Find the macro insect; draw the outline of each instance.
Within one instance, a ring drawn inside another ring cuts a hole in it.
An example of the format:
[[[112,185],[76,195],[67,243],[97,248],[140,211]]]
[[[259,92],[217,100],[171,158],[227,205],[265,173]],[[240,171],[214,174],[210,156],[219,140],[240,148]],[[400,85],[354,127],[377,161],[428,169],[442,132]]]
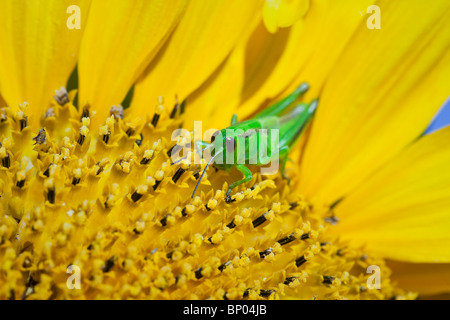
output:
[[[318,104],[317,98],[310,103],[301,102],[295,106],[295,102],[309,89],[308,83],[303,83],[293,92],[283,99],[257,114],[251,119],[238,122],[236,113],[233,115],[230,126],[221,130],[216,131],[211,137],[211,142],[201,141],[196,141],[196,150],[200,155],[209,150],[211,156],[199,179],[197,184],[192,194],[194,196],[206,171],[211,164],[217,169],[230,172],[234,167],[243,174],[243,178],[230,184],[226,194],[226,201],[231,202],[231,191],[238,186],[251,180],[253,175],[248,165],[264,166],[275,161],[277,165],[281,162],[281,171],[283,176],[289,152],[313,117]]]

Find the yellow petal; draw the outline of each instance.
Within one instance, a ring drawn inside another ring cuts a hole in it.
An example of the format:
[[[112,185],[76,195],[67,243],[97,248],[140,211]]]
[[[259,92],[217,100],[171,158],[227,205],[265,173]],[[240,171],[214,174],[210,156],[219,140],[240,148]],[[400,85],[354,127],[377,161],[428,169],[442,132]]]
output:
[[[204,124],[211,125],[215,128],[222,128],[228,126],[233,113],[238,113],[239,119],[243,119],[256,111],[258,106],[270,96],[276,96],[290,81],[295,74],[297,65],[302,63],[300,59],[291,61],[291,67],[284,69],[284,77],[277,78],[277,82],[271,81],[272,86],[266,86],[266,80],[273,79],[272,74],[279,70],[278,65],[283,61],[288,61],[293,50],[288,50],[288,43],[292,44],[302,29],[300,23],[291,29],[285,29],[275,34],[268,33],[261,21],[250,35],[239,43],[226,60],[203,85],[188,98],[185,119],[186,125],[191,125],[194,120],[202,119]],[[199,109],[202,113],[200,118]]]
[[[79,47],[86,20],[89,10],[90,0],[69,0],[25,1],[3,0],[0,4],[0,18],[2,25],[0,33],[0,91],[7,104],[16,109],[18,104],[27,101],[30,105],[29,109],[32,113],[28,121],[37,127],[39,121],[38,116],[48,108],[56,89],[66,85],[67,79],[74,68],[78,57]],[[68,29],[73,19],[79,17],[80,29]],[[76,11],[67,9],[74,4],[80,9],[78,16]]]
[[[111,0],[107,1],[94,1],[91,8],[81,48],[79,63],[79,106],[88,104],[99,112],[97,116],[102,122],[112,105],[120,104],[135,81],[157,52],[177,23],[185,7],[186,0],[175,0],[171,1],[161,0],[142,0],[134,1]]]
[[[433,262],[446,263],[450,262],[450,172],[449,168],[450,158],[450,149],[448,144],[450,140],[450,128],[446,128],[432,134],[424,136],[375,174],[359,188],[336,206],[335,213],[340,220],[337,226],[329,228],[331,232],[338,234],[345,240],[350,240],[354,243],[366,244],[367,250],[391,259],[414,262]]]
[[[237,113],[240,119],[244,119],[255,113],[259,107],[263,108],[273,101],[292,92],[302,81],[307,81],[311,86],[307,99],[314,99],[320,91],[324,79],[338,56],[354,31],[363,18],[360,13],[371,3],[369,0],[363,1],[346,0],[344,3],[326,0],[312,2],[307,14],[302,21],[297,22],[290,28],[279,30],[274,34],[269,33],[261,22],[250,35],[248,39],[243,39],[225,63],[224,67],[217,70],[213,76],[197,90],[193,96],[189,97],[185,123],[190,124],[199,119],[199,110],[203,119],[208,119],[207,124],[211,124],[215,127],[223,127],[229,125],[229,119],[233,113]]]
[[[335,2],[326,0],[313,2],[307,14],[302,21],[297,22],[290,28],[281,29],[275,34],[269,33],[261,21],[248,38],[240,42],[225,63],[224,67],[217,71],[220,75],[212,77],[196,91],[194,95],[188,99],[188,107],[186,113],[186,123],[190,124],[194,120],[199,118],[199,109],[202,113],[202,119],[210,119],[216,128],[228,125],[231,114],[237,113],[240,119],[247,118],[257,111],[258,107],[267,105],[269,100],[274,100],[289,93],[286,89],[291,83],[289,91],[293,91],[300,83],[307,80],[311,85],[313,93],[309,97],[316,97],[333,60],[331,56],[336,57],[362,18],[360,14],[356,14],[370,1],[347,1],[344,9]],[[308,73],[304,76],[297,75],[306,68]],[[341,18],[346,23],[339,23]]]
[[[244,75],[245,81],[240,93],[239,114],[242,118],[249,116],[257,110],[259,106],[270,99],[278,96],[278,94],[290,84],[294,77],[306,62],[307,58],[310,53],[304,45],[304,50],[299,50],[300,42],[305,34],[305,26],[312,26],[302,22],[300,22],[289,28],[280,30],[275,34],[270,34],[262,23],[256,29],[246,43],[246,50]]]
[[[293,91],[299,84],[305,81],[310,84],[310,89],[305,96],[305,100],[311,100],[317,98],[322,91],[323,85],[330,72],[335,65],[337,60],[351,40],[353,35],[358,28],[368,18],[364,14],[369,6],[374,1],[366,0],[344,0],[340,1],[326,0],[314,1],[311,5],[311,9],[305,18],[305,27],[309,26],[298,41],[297,45],[296,52],[308,52],[304,66],[298,70],[294,79],[284,92],[283,95]]]
[[[353,33],[364,18],[359,14],[372,2],[368,0],[344,0],[339,2],[332,0],[319,0],[311,3],[310,8],[303,20],[298,22],[288,29],[283,29],[272,35],[260,31],[252,38],[265,40],[268,50],[257,50],[260,48],[249,41],[248,49],[249,57],[258,56],[254,60],[247,59],[250,66],[245,69],[247,73],[254,72],[246,76],[246,85],[242,93],[242,99],[239,111],[243,116],[247,116],[254,112],[256,108],[268,100],[274,101],[288,94],[305,81],[310,84],[310,89],[304,100],[309,101],[317,97],[322,87],[324,80]],[[275,63],[271,60],[280,50],[282,51]],[[287,37],[284,44],[276,38]]]
[[[396,281],[401,288],[419,293],[419,297],[449,293],[450,291],[450,264],[413,263],[408,263],[396,261],[389,261],[388,265],[392,272],[391,280]]]
[[[437,1],[431,6],[421,1],[380,1],[382,16],[381,30],[368,29],[365,23],[361,25],[328,78],[320,98],[318,108],[302,166],[302,178],[301,189],[308,197],[317,196],[316,201],[330,204],[354,189],[376,169],[390,159],[425,130],[430,120],[448,96],[448,84],[450,80],[450,56],[447,51],[450,43],[449,1]]]
[[[276,96],[292,79],[304,61],[299,56],[297,45],[299,37],[303,30],[302,24],[298,23],[290,29],[284,29],[274,34],[268,33],[261,20],[251,34],[239,42],[224,62],[205,83],[188,98],[185,119],[185,124],[190,125],[196,120],[200,119],[199,110],[201,110],[201,118],[206,125],[211,125],[215,128],[222,128],[228,126],[233,113],[237,113],[241,121],[256,111],[258,106],[270,96]],[[294,54],[298,55],[296,59],[292,59]]]
[[[263,19],[266,27],[269,32],[274,33],[278,30],[278,27],[288,27],[292,25],[299,20],[305,15],[309,8],[310,4],[310,0],[266,0],[263,7]]]
[[[239,102],[240,91],[243,86],[244,80],[244,73],[241,71],[246,67],[244,66],[245,46],[238,46],[206,82],[187,99],[187,106],[184,118],[185,126],[190,129],[193,127],[194,121],[202,120],[202,127],[203,131],[214,128],[219,129],[229,126],[231,121],[232,115],[236,112],[236,108]]]
[[[225,0],[203,1],[196,0],[189,3],[186,12],[172,36],[149,67],[147,76],[136,85],[131,109],[132,113],[139,114],[150,105],[154,105],[157,97],[163,95],[168,99],[178,95],[179,99],[183,100],[206,80],[224,60],[238,41],[252,30],[252,25],[257,19],[261,3],[257,0],[240,1],[236,0]]]
[[[0,96],[0,109],[2,107],[6,107],[7,105],[7,104],[1,95]]]

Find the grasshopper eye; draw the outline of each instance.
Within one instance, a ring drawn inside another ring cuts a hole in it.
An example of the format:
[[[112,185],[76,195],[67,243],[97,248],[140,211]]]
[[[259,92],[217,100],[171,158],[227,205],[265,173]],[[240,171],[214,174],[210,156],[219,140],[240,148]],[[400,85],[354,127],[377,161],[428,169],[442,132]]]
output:
[[[220,130],[219,130],[215,132],[214,133],[211,137],[211,143],[213,143],[218,135],[220,134]]]
[[[234,152],[236,148],[236,144],[235,139],[231,137],[227,137],[226,140],[226,148],[227,152]]]

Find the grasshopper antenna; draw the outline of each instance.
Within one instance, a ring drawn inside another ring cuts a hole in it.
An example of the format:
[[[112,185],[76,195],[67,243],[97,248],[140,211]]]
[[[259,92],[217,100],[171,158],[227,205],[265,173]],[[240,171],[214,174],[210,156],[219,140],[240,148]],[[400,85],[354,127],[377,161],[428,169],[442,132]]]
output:
[[[211,158],[207,164],[197,184],[195,188],[191,197],[192,198],[193,198],[200,183],[202,179],[208,168],[212,162],[217,156],[223,152],[223,150],[221,150],[221,151],[217,153],[212,157]]]
[[[171,163],[171,165],[177,164],[178,163],[182,161],[183,160],[187,159],[187,156],[183,157]]]

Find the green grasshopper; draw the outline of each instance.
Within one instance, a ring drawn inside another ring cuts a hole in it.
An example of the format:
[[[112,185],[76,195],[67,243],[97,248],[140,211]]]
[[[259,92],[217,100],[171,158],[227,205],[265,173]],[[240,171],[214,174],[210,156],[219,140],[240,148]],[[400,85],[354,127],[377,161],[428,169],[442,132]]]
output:
[[[281,170],[284,178],[284,171],[290,150],[313,117],[318,103],[317,99],[309,103],[301,103],[286,112],[309,88],[308,83],[303,83],[292,93],[283,99],[259,113],[251,119],[238,123],[236,113],[232,118],[231,125],[224,129],[216,131],[211,137],[211,142],[197,141],[196,148],[199,153],[209,149],[213,149],[211,156],[192,194],[193,197],[209,165],[214,161],[213,166],[219,170],[231,171],[235,166],[243,175],[243,179],[233,183],[229,186],[226,196],[226,201],[231,202],[231,191],[238,186],[251,180],[254,176],[246,164],[254,164],[258,166],[262,166],[275,160],[282,160]],[[277,130],[277,143],[268,145],[267,140],[274,140],[273,136],[266,132],[274,132],[273,128]],[[265,151],[264,155],[258,154],[256,150]]]

